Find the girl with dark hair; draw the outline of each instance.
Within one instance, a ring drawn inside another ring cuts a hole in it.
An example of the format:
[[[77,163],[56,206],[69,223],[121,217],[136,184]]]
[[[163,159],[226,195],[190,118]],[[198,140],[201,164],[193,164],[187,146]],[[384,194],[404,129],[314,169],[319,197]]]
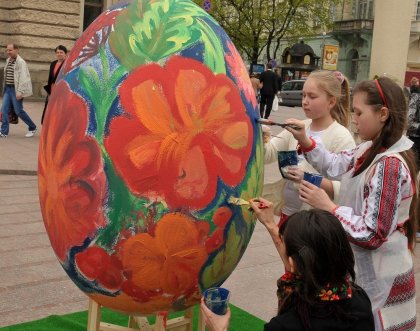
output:
[[[317,210],[301,211],[289,217],[278,230],[274,220],[273,204],[263,198],[258,199],[270,207],[266,209],[260,209],[255,201],[250,202],[259,219],[269,231],[284,263],[286,272],[278,281],[278,314],[265,325],[264,331],[298,330],[329,331],[335,330],[374,331],[374,325],[370,302],[366,293],[353,282],[355,277],[353,254],[345,232],[337,218],[328,212]],[[202,302],[201,309],[205,321],[211,331],[227,330],[229,314],[222,316],[214,315]]]
[[[67,53],[67,49],[64,45],[60,45],[55,48],[56,60],[51,63],[50,66],[49,72],[48,81],[47,85],[44,86],[45,91],[47,92],[47,96],[45,102],[44,108],[41,119],[41,124],[43,124],[43,122],[46,110],[48,103],[49,96],[50,96],[54,85],[59,73],[62,66],[66,58]]]
[[[332,179],[341,179],[341,189],[337,206],[324,191],[305,181],[301,183],[299,192],[302,200],[316,208],[332,212],[339,219],[351,243],[355,257],[357,282],[368,294],[372,303],[376,330],[416,330],[415,282],[411,252],[415,244],[418,212],[416,183],[417,169],[415,156],[411,148],[413,144],[404,134],[407,126],[407,103],[402,89],[393,81],[385,76],[375,80],[362,82],[355,87],[353,94],[354,121],[360,136],[365,142],[354,149],[335,154],[327,151],[316,137],[307,137],[304,130],[288,129],[298,141],[306,159],[324,175]],[[285,122],[303,127],[303,122],[293,119]]]

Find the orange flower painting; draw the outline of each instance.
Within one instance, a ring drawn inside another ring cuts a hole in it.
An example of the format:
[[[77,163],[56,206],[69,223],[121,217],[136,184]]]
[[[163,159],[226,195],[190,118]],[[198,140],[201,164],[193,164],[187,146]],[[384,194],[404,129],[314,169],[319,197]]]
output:
[[[83,100],[69,89],[67,83],[62,81],[56,85],[56,90],[61,92],[53,94],[48,106],[48,110],[42,132],[39,149],[38,180],[41,209],[44,221],[53,248],[61,263],[66,260],[67,252],[71,247],[83,244],[86,239],[93,235],[98,228],[106,224],[102,210],[105,199],[106,181],[99,147],[95,139],[86,135],[87,122],[88,118],[87,107]]]
[[[203,231],[200,224],[206,222],[198,222],[181,213],[170,213],[163,216],[157,224],[153,236],[148,233],[140,233],[126,240],[121,251],[123,269],[130,283],[144,291],[160,291],[166,294],[176,296],[193,291],[197,287],[199,272],[206,261],[208,256],[204,243],[207,233]]]
[[[174,56],[162,67],[156,63],[142,66],[133,71],[122,84],[119,91],[124,114],[113,119],[110,124],[109,134],[105,139],[104,143],[117,171],[134,194],[151,199],[164,199],[170,208],[190,207],[199,209],[205,207],[215,198],[219,179],[231,187],[238,185],[244,177],[253,144],[253,129],[237,88],[226,75],[215,75],[203,64],[195,60]]]

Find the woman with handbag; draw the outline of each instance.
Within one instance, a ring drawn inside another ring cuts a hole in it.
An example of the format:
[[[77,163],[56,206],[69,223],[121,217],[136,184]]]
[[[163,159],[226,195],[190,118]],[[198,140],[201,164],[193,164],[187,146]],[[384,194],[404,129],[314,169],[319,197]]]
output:
[[[59,73],[62,66],[66,58],[67,53],[67,49],[64,45],[60,45],[55,48],[55,52],[57,60],[53,61],[50,65],[48,81],[47,85],[44,86],[44,88],[48,95],[47,95],[44,108],[42,115],[41,121],[41,125],[43,122],[46,110],[48,103],[48,99],[51,94],[54,85]]]

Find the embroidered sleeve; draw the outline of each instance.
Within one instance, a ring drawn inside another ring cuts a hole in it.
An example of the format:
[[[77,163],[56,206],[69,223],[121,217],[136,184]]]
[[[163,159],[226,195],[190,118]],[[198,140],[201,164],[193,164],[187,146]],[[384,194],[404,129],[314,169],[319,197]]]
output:
[[[348,130],[343,128],[343,130],[337,130],[334,134],[335,138],[332,140],[330,148],[326,143],[326,147],[332,152],[341,152],[342,150],[353,149],[357,146],[356,145],[353,138]],[[333,194],[334,202],[338,201],[341,185],[340,181],[335,181],[331,181],[333,188],[334,196]],[[350,169],[350,164],[349,167]]]
[[[340,180],[342,175],[348,171],[353,159],[355,151],[357,150],[357,147],[353,149],[347,150],[342,151],[337,153],[329,152],[322,143],[319,137],[310,137],[316,142],[316,146],[309,152],[304,153],[305,157],[308,161],[319,173],[328,178],[334,180]]]
[[[396,229],[398,220],[398,209],[402,199],[408,198],[413,194],[411,186],[411,177],[409,171],[403,163],[398,158],[392,157],[387,157],[379,161],[364,187],[361,215],[357,215],[353,209],[349,207],[341,206],[333,212],[338,217],[349,237],[350,241],[357,245],[366,249],[375,249],[381,246],[393,232]]]

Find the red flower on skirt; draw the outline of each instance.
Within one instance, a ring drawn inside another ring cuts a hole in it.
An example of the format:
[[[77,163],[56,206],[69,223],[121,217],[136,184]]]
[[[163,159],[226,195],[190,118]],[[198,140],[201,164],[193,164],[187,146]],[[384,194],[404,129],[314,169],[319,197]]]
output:
[[[110,124],[110,134],[105,140],[105,146],[118,172],[134,194],[151,198],[163,198],[171,208],[186,207],[203,208],[215,198],[216,194],[218,179],[231,186],[239,185],[246,172],[246,166],[251,153],[253,137],[252,125],[246,112],[237,88],[226,75],[215,75],[199,61],[173,56],[164,67],[154,64],[142,66],[133,71],[123,83],[119,91],[122,105],[127,114],[116,118]]]
[[[103,163],[99,147],[95,139],[85,135],[88,119],[87,107],[82,98],[72,92],[64,81],[60,81],[56,86],[56,90],[49,102],[39,147],[38,180],[41,209],[44,221],[53,249],[60,260],[65,261],[68,250],[72,247],[83,244],[84,240],[93,235],[98,228],[105,225],[105,221],[102,209],[106,195],[106,179],[103,169]]]

